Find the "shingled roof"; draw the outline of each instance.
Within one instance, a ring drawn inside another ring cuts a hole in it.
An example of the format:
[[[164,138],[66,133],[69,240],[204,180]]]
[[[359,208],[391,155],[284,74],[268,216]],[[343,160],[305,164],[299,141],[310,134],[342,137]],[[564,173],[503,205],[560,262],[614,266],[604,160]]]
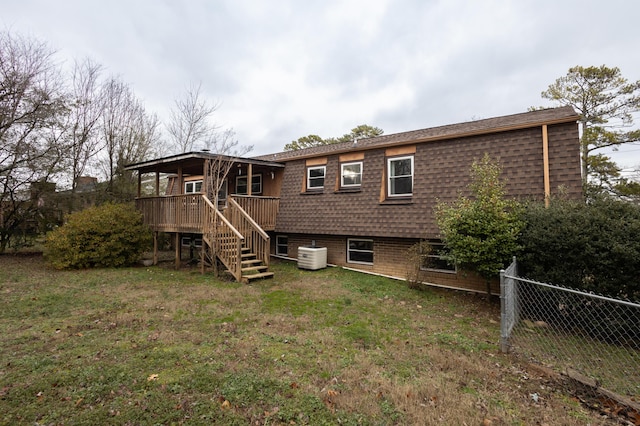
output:
[[[539,126],[576,121],[580,116],[569,106],[545,109],[510,115],[436,127],[417,130],[357,140],[355,144],[351,142],[316,146],[299,150],[281,152],[253,157],[256,159],[279,162],[297,159],[357,150],[364,150],[390,146],[394,146],[439,140],[457,138]]]

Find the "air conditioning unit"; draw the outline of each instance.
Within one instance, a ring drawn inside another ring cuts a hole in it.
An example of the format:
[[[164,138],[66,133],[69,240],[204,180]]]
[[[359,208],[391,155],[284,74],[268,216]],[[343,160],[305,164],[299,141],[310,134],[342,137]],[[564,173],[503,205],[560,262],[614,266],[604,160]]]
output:
[[[315,270],[321,269],[327,266],[327,247],[306,246],[298,247],[298,268],[302,269]]]

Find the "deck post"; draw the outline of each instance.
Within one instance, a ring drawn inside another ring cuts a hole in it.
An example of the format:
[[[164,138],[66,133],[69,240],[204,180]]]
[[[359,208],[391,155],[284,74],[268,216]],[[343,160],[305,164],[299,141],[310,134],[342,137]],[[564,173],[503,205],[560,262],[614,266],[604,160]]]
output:
[[[205,274],[205,256],[206,244],[205,239],[203,234],[201,249],[200,247],[200,258],[201,274]]]
[[[178,232],[176,232],[175,237],[175,269],[178,270],[180,269],[181,254],[181,234]]]
[[[158,236],[159,232],[154,230],[153,235],[153,265],[157,265],[158,263]]]

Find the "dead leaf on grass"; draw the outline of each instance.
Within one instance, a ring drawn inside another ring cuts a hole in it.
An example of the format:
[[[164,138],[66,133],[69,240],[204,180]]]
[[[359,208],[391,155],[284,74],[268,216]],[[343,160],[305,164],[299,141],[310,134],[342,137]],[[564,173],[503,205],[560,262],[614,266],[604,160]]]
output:
[[[147,381],[153,381],[157,380],[159,376],[157,375],[159,374],[151,374],[147,379]]]
[[[265,417],[269,417],[274,415],[278,413],[279,411],[279,407],[275,406],[271,411],[265,411],[264,414]]]
[[[224,409],[230,409],[231,407],[230,403],[229,401],[225,399],[221,404],[221,408]]]

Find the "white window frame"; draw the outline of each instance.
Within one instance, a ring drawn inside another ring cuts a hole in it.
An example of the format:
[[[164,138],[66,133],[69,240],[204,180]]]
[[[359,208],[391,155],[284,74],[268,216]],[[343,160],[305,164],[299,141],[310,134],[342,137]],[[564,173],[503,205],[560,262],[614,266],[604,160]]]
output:
[[[288,256],[288,236],[286,235],[276,235],[276,255],[283,256]],[[284,245],[285,251],[284,253],[280,252],[280,248],[283,247]],[[285,242],[284,244],[280,241],[285,238]]]
[[[445,260],[443,254],[438,251],[434,251],[434,248],[440,248],[441,250],[445,248],[445,244],[440,240],[434,239],[426,241],[431,247],[431,251],[425,255],[423,255],[420,266],[420,270],[436,272],[442,273],[457,274],[457,269],[456,265],[448,265],[448,268],[436,268],[425,266],[425,261],[430,258],[435,259],[441,260]]]
[[[185,181],[184,184],[184,194],[198,194],[202,192],[202,190],[203,180],[194,180],[190,181]],[[197,184],[200,184],[200,190],[196,191]]]
[[[361,264],[368,265],[373,265],[374,253],[374,242],[372,239],[356,238],[348,238],[346,247],[347,253],[347,263]],[[351,241],[362,241],[371,243],[371,250],[367,250],[351,249],[350,246]],[[357,260],[351,260],[351,252],[366,253],[371,253],[372,262]]]
[[[357,162],[350,162],[341,164],[341,187],[348,188],[356,188],[362,186],[363,164],[362,160]],[[359,165],[360,169],[359,173],[354,174],[354,176],[359,176],[360,183],[350,184],[345,184],[345,167],[349,166],[353,166],[355,165]]]
[[[410,197],[413,195],[414,177],[414,158],[413,154],[408,156],[394,157],[387,158],[387,193],[388,197]],[[398,194],[392,193],[392,179],[404,178],[411,177],[411,192],[407,193],[402,193]],[[411,168],[411,174],[409,175],[392,176],[392,164],[398,161],[402,161],[405,160],[410,160]]]
[[[195,248],[200,248],[202,247],[202,237],[198,237],[182,236],[181,239],[181,245],[186,247],[190,247],[192,240]]]
[[[324,187],[324,182],[326,178],[326,167],[327,166],[324,165],[320,166],[311,166],[307,167],[307,190],[322,190]],[[320,179],[320,177],[311,177],[311,171],[314,170],[320,170],[318,169],[322,169],[323,174],[322,175],[322,182],[323,182],[322,186],[311,186],[311,180],[314,179]]]
[[[262,174],[252,174],[252,195],[257,194],[262,194]],[[236,189],[236,194],[241,195],[248,195],[248,186],[245,182],[245,192],[240,192],[238,188],[239,188],[239,182],[243,180],[248,183],[248,178],[247,174],[242,176],[236,176],[236,184],[235,191]],[[253,189],[255,184],[258,186],[258,190],[256,191]],[[254,182],[255,179],[258,182]]]

